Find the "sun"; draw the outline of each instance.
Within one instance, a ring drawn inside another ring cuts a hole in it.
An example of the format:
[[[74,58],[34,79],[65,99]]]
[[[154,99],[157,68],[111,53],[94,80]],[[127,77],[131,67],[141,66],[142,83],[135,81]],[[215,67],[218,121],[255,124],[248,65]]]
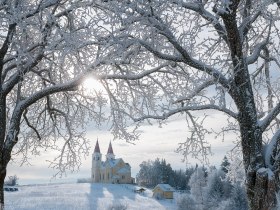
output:
[[[82,85],[86,92],[91,93],[89,92],[96,91],[103,91],[104,89],[104,88],[101,83],[97,80],[91,77],[92,78],[88,78],[84,80]]]

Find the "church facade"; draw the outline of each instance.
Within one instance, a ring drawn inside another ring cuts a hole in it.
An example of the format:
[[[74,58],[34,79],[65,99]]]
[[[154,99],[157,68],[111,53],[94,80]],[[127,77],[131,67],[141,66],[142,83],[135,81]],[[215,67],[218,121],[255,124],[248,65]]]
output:
[[[106,160],[102,162],[102,153],[101,155],[99,144],[97,139],[97,141],[95,147],[94,152],[92,155],[92,167],[91,176],[92,182],[97,183],[103,183],[124,184],[133,184],[135,179],[131,177],[131,167],[128,162],[126,164],[122,158],[117,158],[116,160],[113,150],[111,142],[110,142],[106,156]]]

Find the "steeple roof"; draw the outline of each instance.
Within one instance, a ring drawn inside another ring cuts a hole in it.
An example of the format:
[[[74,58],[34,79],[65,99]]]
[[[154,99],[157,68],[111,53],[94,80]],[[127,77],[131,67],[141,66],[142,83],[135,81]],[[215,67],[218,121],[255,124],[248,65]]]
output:
[[[112,147],[111,140],[109,146],[107,153],[108,154],[114,154]]]
[[[94,153],[100,153],[99,143],[98,142],[98,138],[95,146]]]

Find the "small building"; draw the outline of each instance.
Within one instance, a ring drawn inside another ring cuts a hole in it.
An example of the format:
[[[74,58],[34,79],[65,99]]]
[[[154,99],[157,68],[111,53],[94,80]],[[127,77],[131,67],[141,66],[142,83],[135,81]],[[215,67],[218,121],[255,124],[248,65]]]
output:
[[[157,198],[172,199],[173,199],[173,192],[175,191],[173,187],[172,187],[168,184],[158,184],[153,190],[153,197]]]

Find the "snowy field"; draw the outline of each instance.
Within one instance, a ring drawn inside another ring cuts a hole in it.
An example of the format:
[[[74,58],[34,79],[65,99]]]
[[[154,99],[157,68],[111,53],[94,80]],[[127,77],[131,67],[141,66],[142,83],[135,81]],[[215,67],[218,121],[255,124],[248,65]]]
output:
[[[98,184],[87,184],[54,184],[48,185],[26,186],[20,186],[18,192],[5,192],[5,203],[6,205],[5,210],[113,210],[112,205],[115,204],[121,204],[127,206],[126,210],[176,210],[176,204],[175,200],[157,200],[152,197],[152,193],[150,190],[146,190],[143,194],[139,194],[132,192],[135,186],[129,185]]]

